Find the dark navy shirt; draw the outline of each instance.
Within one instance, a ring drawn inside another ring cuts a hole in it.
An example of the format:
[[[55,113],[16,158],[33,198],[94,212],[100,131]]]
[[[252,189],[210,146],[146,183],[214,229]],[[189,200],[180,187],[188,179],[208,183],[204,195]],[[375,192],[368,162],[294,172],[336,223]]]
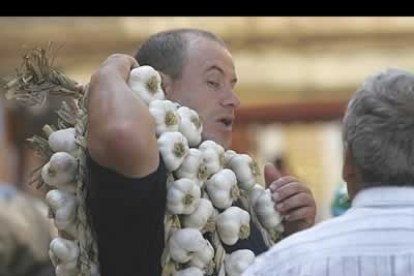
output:
[[[159,166],[156,171],[145,177],[138,179],[128,178],[119,174],[112,170],[102,167],[88,156],[87,161],[88,170],[87,193],[87,203],[92,216],[92,221],[97,237],[100,267],[102,276],[132,276],[143,275],[160,276],[162,269],[160,263],[162,253],[164,246],[164,218],[166,206],[166,188],[167,172],[161,156]],[[240,240],[233,246],[224,246],[227,254],[239,249],[250,249],[257,255],[267,250],[259,229],[251,222],[251,230],[249,238],[245,240]]]

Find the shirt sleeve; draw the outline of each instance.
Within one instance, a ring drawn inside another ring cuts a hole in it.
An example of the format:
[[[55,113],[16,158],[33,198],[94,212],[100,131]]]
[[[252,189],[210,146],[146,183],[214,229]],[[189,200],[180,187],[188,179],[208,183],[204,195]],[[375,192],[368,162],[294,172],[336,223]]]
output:
[[[166,186],[167,172],[161,156],[158,168],[150,174],[142,178],[132,178],[126,177],[112,170],[99,165],[87,154],[88,175],[87,182],[87,204],[98,243],[98,258],[102,276],[161,275],[161,266],[160,261],[164,245],[164,217],[166,205]]]

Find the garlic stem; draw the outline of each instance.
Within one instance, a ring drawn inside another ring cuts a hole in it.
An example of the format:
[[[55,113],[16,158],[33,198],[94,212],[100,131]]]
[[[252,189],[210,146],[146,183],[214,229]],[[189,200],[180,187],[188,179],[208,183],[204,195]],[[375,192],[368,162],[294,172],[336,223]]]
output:
[[[43,131],[46,135],[48,137],[54,132],[52,128],[51,129],[50,125],[46,124],[42,129]]]

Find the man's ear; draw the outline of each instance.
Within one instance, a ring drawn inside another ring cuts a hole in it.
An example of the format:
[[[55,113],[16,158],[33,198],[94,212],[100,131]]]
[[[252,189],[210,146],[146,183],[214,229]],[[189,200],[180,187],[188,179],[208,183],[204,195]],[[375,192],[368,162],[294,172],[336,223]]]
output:
[[[161,77],[161,85],[162,89],[164,92],[166,96],[172,93],[173,87],[173,82],[172,78],[168,75],[163,73],[164,72],[158,71]]]
[[[355,196],[357,189],[357,180],[355,168],[352,157],[352,154],[348,147],[344,149],[343,167],[342,176],[344,180],[347,184],[348,194],[351,199]]]

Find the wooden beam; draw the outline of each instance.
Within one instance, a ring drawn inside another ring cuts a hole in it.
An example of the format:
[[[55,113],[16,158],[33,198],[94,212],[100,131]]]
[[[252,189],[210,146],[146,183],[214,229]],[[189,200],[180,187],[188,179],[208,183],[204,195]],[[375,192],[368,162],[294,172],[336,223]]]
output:
[[[347,101],[337,101],[339,102],[319,103],[304,103],[264,105],[241,108],[236,112],[236,125],[243,124],[260,123],[262,124],[275,123],[310,122],[319,121],[341,120],[346,109]]]

